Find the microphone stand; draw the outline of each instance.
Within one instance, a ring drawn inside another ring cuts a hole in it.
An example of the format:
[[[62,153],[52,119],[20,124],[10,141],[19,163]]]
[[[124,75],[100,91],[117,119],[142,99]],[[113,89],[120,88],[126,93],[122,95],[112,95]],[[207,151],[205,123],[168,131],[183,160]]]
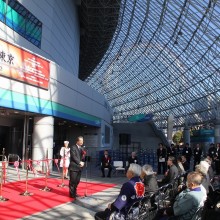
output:
[[[88,166],[88,156],[85,156],[85,166],[86,178],[86,182],[84,194],[84,197],[87,197],[88,196],[87,191],[88,193],[87,189],[88,191],[87,187],[88,173],[87,164]],[[88,155],[88,151],[87,149],[87,153]]]
[[[85,184],[84,197],[82,197],[82,199],[85,198],[90,198],[88,197],[93,198],[91,195],[88,195],[88,163],[90,159],[90,156],[86,156],[85,157],[85,180],[86,178]],[[86,154],[88,155],[88,151],[89,153],[88,148]]]

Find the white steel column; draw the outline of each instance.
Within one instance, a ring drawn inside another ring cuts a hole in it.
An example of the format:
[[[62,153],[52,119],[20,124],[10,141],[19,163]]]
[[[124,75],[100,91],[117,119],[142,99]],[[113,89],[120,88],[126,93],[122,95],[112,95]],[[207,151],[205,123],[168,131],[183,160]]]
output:
[[[45,117],[35,117],[34,120],[33,138],[32,157],[33,160],[41,160],[46,158],[51,159],[53,158],[53,148],[54,128],[54,118],[51,116],[47,116]],[[37,168],[35,169],[41,169],[41,171],[45,171],[46,166],[44,165],[46,164],[41,162]],[[49,167],[52,168],[52,162],[50,159]]]

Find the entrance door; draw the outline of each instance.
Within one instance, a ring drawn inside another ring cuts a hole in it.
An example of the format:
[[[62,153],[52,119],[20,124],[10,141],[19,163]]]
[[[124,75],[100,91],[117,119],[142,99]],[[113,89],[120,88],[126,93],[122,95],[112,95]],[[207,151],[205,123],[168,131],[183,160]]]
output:
[[[3,148],[5,148],[5,155],[9,154],[8,153],[8,146],[10,138],[10,127],[4,126],[0,126],[0,154],[2,155]]]

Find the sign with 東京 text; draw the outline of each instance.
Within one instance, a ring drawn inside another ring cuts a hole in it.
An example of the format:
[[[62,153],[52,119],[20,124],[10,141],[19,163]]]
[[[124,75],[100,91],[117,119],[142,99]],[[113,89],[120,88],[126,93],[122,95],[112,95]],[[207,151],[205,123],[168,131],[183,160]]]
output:
[[[48,89],[50,73],[50,62],[38,56],[20,48],[13,45],[4,41],[0,40],[0,75],[3,76],[30,84],[44,89]]]

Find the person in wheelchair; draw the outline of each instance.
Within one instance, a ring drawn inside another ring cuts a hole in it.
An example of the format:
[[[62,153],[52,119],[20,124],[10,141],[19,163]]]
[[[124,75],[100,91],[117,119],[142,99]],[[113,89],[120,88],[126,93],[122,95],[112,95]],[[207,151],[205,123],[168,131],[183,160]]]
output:
[[[174,203],[169,207],[163,209],[159,209],[157,214],[154,218],[153,220],[192,220],[197,211],[199,207],[203,205],[206,198],[206,194],[201,190],[201,185],[203,177],[202,177],[200,173],[196,172],[190,172],[187,176],[187,189],[184,190],[176,196]]]
[[[157,180],[155,174],[151,165],[150,165],[147,164],[142,167],[141,179],[142,179],[145,186],[145,194],[147,194],[147,195],[155,193],[158,189],[158,185]]]
[[[162,179],[157,180],[158,182],[159,187],[160,187],[167,184],[172,183],[173,183],[175,179],[178,175],[178,170],[175,164],[175,158],[171,156],[169,156],[167,162],[168,168],[169,168],[167,172],[164,174],[164,178]]]
[[[113,212],[119,213],[121,217],[121,219],[125,218],[131,206],[138,201],[140,201],[144,196],[145,188],[140,178],[141,170],[141,165],[131,163],[127,171],[126,175],[129,180],[125,183],[123,184],[119,194],[115,201],[114,202],[109,204],[107,208],[103,211],[97,212],[94,216],[96,220],[108,220],[110,216]]]

